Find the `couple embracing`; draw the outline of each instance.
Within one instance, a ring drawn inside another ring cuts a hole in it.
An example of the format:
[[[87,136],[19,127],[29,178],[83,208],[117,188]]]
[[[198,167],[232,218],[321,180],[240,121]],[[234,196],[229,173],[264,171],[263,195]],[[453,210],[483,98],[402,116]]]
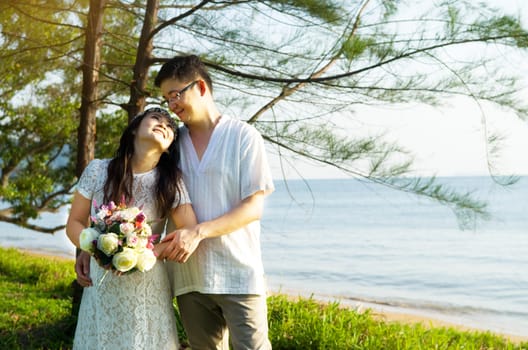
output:
[[[76,246],[80,246],[80,233],[87,226],[89,217],[94,214],[93,201],[100,203],[126,201],[142,207],[147,217],[167,219],[167,234],[153,247],[158,259],[151,270],[122,275],[108,273],[86,252],[80,253],[76,263],[77,280],[84,288],[74,342],[74,349],[179,349],[172,299],[175,295],[186,333],[192,349],[228,349],[230,343],[233,349],[269,349],[265,282],[260,249],[260,220],[265,196],[274,190],[262,138],[254,128],[243,122],[220,114],[214,102],[212,81],[204,65],[196,55],[173,58],[162,66],[155,81],[171,109],[185,125],[179,128],[164,109],[151,108],[136,116],[123,132],[118,149],[113,159],[91,161],[79,179],[66,229],[68,236]],[[163,234],[165,220],[151,226],[154,234]]]

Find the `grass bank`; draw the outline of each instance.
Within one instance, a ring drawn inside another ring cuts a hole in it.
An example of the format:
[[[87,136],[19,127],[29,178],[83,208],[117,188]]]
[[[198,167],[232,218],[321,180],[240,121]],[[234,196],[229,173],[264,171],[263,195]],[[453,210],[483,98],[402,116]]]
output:
[[[310,298],[293,298],[279,294],[268,298],[269,310],[270,337],[274,349],[376,349],[412,350],[424,349],[499,350],[497,349],[528,350],[528,343],[514,343],[500,336],[485,332],[462,331],[446,327],[430,328],[423,325],[381,321],[369,313],[359,313],[341,306],[337,303],[323,303]],[[0,349],[71,349],[75,321],[71,314],[71,283],[74,279],[73,262],[69,260],[32,255],[15,249],[0,248],[0,330]]]

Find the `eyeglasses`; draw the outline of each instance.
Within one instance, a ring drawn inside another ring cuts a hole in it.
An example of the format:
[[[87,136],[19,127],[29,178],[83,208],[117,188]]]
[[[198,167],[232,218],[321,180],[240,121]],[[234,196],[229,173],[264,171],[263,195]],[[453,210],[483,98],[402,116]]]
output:
[[[172,91],[168,93],[168,98],[163,102],[167,102],[176,101],[180,100],[183,94],[184,93],[189,89],[193,87],[199,81],[195,80],[197,81],[194,81],[179,91]]]

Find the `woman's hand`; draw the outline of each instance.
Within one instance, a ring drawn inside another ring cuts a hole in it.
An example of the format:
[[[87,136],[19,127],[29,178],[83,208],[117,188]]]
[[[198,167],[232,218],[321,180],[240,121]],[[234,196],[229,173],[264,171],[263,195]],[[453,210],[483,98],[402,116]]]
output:
[[[166,258],[163,256],[163,252],[169,244],[169,242],[161,242],[156,244],[155,243],[153,250],[154,254],[158,259],[163,260]]]
[[[93,285],[92,281],[90,277],[90,254],[82,250],[78,256],[77,255],[75,266],[75,270],[77,277],[77,282],[83,287],[89,287]]]

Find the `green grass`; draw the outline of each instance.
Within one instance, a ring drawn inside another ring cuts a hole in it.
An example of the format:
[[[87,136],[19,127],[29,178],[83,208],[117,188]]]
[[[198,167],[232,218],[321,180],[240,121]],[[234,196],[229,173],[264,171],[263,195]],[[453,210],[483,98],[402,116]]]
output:
[[[74,320],[71,316],[71,283],[75,277],[73,262],[29,255],[14,249],[0,249],[0,349],[66,349],[71,348],[71,341],[73,334]]]
[[[268,300],[269,312],[270,338],[274,349],[352,349],[365,350],[369,349],[408,350],[431,349],[488,350],[510,349],[515,350],[528,349],[528,342],[516,344],[488,332],[473,332],[461,331],[450,328],[429,328],[419,324],[413,325],[378,321],[367,312],[361,314],[349,309],[341,307],[338,303],[322,303],[311,298],[298,298],[294,300],[287,295],[271,295]],[[0,248],[0,349],[71,349],[75,321],[71,314],[71,283],[74,279],[73,261],[34,256],[15,249]],[[182,341],[186,341],[184,333],[180,328]]]
[[[528,342],[521,344],[515,344],[489,332],[478,332],[460,331],[453,328],[432,328],[419,324],[408,324],[392,322],[385,322],[375,319],[369,312],[361,313],[342,307],[337,302],[329,303],[322,303],[311,298],[298,298],[292,302],[291,297],[283,295],[275,295],[268,300],[269,308],[270,337],[274,349],[382,349],[407,350],[430,349],[490,350],[495,349],[528,349]]]

